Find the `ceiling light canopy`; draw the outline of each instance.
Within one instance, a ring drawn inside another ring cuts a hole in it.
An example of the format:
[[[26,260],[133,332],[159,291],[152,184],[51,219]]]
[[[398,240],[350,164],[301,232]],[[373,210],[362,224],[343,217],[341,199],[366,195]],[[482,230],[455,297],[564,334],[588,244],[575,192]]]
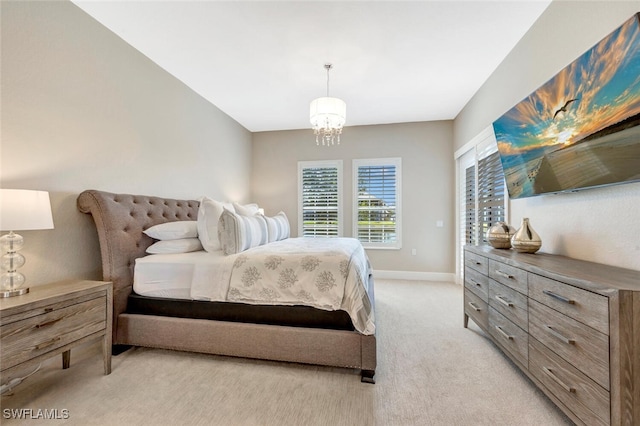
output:
[[[315,99],[311,102],[310,109],[310,121],[316,137],[316,143],[328,146],[340,144],[340,136],[346,120],[346,103],[339,98],[329,97],[329,71],[333,68],[332,64],[325,64],[324,66],[327,71],[327,96]]]

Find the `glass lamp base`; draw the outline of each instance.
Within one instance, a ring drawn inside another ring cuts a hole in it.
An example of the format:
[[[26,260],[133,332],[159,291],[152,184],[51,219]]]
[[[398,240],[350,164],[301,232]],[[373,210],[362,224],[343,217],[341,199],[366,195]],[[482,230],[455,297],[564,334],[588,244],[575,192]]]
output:
[[[0,290],[0,298],[5,298],[22,295],[27,293],[29,292],[29,288],[27,287],[23,287],[25,288],[19,288],[11,290]]]

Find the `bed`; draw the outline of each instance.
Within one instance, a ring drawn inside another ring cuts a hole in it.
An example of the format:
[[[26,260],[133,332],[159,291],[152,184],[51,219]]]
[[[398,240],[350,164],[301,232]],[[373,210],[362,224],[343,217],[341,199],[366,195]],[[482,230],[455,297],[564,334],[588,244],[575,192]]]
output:
[[[146,250],[155,240],[142,232],[155,225],[178,221],[197,221],[199,202],[194,200],[177,200],[143,195],[117,194],[95,190],[87,190],[78,195],[77,206],[81,212],[91,214],[97,230],[101,256],[103,279],[113,283],[114,293],[113,336],[114,352],[118,352],[122,347],[135,346],[149,347],[269,360],[348,368],[359,370],[363,382],[374,383],[376,363],[376,339],[373,321],[374,299],[373,278],[369,272],[361,284],[365,290],[370,319],[357,322],[353,312],[349,313],[342,309],[330,310],[306,306],[256,302],[248,304],[236,290],[236,299],[231,301],[200,294],[196,300],[179,287],[162,296],[139,294],[133,291],[135,264],[151,258],[159,259],[161,255],[148,256]],[[270,243],[258,248],[266,255],[265,250],[277,247],[277,243]]]

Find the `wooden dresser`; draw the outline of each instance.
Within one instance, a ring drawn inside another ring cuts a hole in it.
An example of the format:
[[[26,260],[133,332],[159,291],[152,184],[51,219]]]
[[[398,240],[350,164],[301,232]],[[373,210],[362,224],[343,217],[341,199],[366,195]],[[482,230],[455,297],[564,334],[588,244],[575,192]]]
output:
[[[464,260],[464,327],[472,319],[535,384],[577,424],[592,425],[640,425],[640,272],[541,253],[525,254],[483,246],[466,246]]]
[[[102,339],[104,367],[104,373],[108,375],[111,371],[112,284],[108,282],[77,280],[72,280],[31,287],[29,293],[19,296],[0,299],[0,366],[2,383],[6,382],[46,359],[62,353],[62,366],[67,369],[70,364],[70,351],[72,347],[94,340]]]

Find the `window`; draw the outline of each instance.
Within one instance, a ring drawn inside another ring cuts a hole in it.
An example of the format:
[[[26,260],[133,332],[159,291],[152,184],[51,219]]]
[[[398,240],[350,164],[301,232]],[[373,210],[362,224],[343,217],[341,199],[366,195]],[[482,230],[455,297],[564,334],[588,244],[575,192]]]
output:
[[[489,127],[470,142],[471,147],[463,147],[464,154],[457,155],[459,199],[458,204],[458,213],[460,222],[458,254],[458,271],[462,272],[463,264],[462,258],[463,254],[462,245],[479,245],[486,242],[486,233],[491,226],[500,221],[506,221],[507,214],[506,207],[506,191],[503,171],[494,133],[492,127]]]
[[[353,179],[354,189],[353,193],[358,195],[354,199],[354,234],[362,243],[365,248],[401,248],[401,158],[396,158],[379,159],[353,160]]]
[[[342,179],[342,160],[335,161],[304,161],[298,163],[298,179],[299,197],[298,222],[299,236],[310,237],[333,237],[342,236],[342,201],[341,197]]]

